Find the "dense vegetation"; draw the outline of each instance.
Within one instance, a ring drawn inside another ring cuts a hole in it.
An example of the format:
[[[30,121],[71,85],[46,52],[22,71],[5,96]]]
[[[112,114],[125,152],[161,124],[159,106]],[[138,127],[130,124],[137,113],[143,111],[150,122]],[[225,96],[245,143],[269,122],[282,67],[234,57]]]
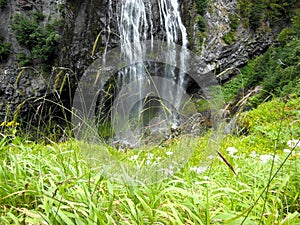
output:
[[[171,224],[243,224],[281,224],[285,225],[299,224],[300,220],[299,175],[300,157],[299,148],[300,144],[292,139],[300,136],[299,112],[300,108],[300,98],[294,98],[286,102],[276,99],[242,115],[240,124],[245,124],[248,130],[248,136],[230,135],[226,137],[220,150],[238,175],[236,177],[220,159],[216,157],[212,164],[204,173],[199,157],[202,153],[203,146],[208,141],[209,135],[194,140],[197,144],[192,158],[180,171],[176,172],[163,181],[155,184],[146,184],[139,186],[129,186],[113,182],[109,177],[105,177],[102,172],[90,167],[82,157],[78,142],[70,139],[67,143],[45,145],[37,144],[18,137],[17,124],[0,124],[11,132],[3,135],[0,144],[0,178],[1,182],[0,193],[0,224],[7,224]],[[145,158],[143,152],[134,152],[128,153],[119,153],[119,158],[128,159],[133,165],[142,166],[150,159]],[[169,146],[152,155],[150,161],[160,161],[159,157],[172,157],[173,146]]]
[[[7,4],[7,0],[0,0],[0,9],[5,7]]]
[[[12,25],[13,30],[15,31],[15,35],[20,44],[24,45],[30,51],[30,55],[19,54],[19,60],[20,66],[31,65],[34,61],[34,60],[40,63],[45,64],[50,64],[56,49],[57,44],[60,39],[60,36],[56,30],[54,24],[47,24],[44,29],[39,23],[45,18],[42,14],[38,13],[34,13],[32,19],[29,19],[21,15],[16,15],[14,19],[14,23]]]
[[[254,30],[265,27],[264,25],[267,21],[271,23],[271,26],[275,25],[279,23],[287,23],[290,19],[293,14],[293,10],[297,7],[298,0],[284,0],[286,1],[278,0],[238,0],[239,7],[240,13],[244,23]]]
[[[4,42],[4,38],[0,35],[0,62],[3,61],[9,56],[10,52],[10,48],[11,44],[10,43]]]
[[[240,18],[238,14],[231,14],[230,16],[229,14],[230,24],[230,31],[222,37],[224,41],[228,44],[231,44],[235,42],[233,41],[236,41],[235,33],[237,29],[239,24],[239,20]]]
[[[222,37],[226,44],[233,44],[236,40],[235,32],[240,24],[245,27],[249,27],[253,31],[257,33],[266,32],[271,32],[280,30],[284,26],[290,24],[293,17],[297,12],[299,5],[298,1],[294,0],[289,1],[267,0],[248,0],[244,1],[240,0],[238,2],[238,9],[237,13],[231,14],[229,15],[230,23],[230,28],[229,32]]]
[[[300,12],[292,17],[292,26],[284,29],[282,31],[278,36],[278,42],[277,46],[271,46],[267,51],[267,52],[256,58],[249,61],[247,66],[243,68],[238,76],[225,85],[224,89],[224,93],[227,101],[233,101],[240,90],[248,90],[258,85],[262,86],[263,89],[260,94],[253,97],[250,101],[251,106],[255,107],[260,103],[275,96],[278,97],[292,95],[300,96],[300,28],[299,30],[300,22]]]
[[[208,0],[195,0],[196,6],[197,11],[199,15],[197,19],[199,21],[197,21],[199,28],[199,30],[203,32],[204,30],[205,32],[206,23],[203,17],[204,17],[205,14],[207,10],[208,4]]]

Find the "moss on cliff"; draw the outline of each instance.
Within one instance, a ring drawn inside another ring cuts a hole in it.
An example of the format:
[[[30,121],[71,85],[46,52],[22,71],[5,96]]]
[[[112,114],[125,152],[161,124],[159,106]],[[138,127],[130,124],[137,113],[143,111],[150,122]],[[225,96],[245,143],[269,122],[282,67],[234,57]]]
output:
[[[44,16],[38,13],[35,13],[31,16],[34,18],[27,18],[21,15],[17,14],[14,18],[13,22],[12,27],[15,33],[15,36],[21,45],[25,47],[30,51],[30,55],[22,56],[21,59],[24,58],[20,63],[23,65],[29,64],[36,60],[41,63],[50,63],[53,55],[56,49],[56,46],[60,38],[60,36],[52,24],[47,24],[45,28],[38,23],[43,20]]]
[[[240,16],[237,14],[231,14],[229,15],[230,23],[230,31],[221,38],[228,44],[231,44],[235,42],[236,40],[236,38],[235,33],[238,27],[240,19]]]

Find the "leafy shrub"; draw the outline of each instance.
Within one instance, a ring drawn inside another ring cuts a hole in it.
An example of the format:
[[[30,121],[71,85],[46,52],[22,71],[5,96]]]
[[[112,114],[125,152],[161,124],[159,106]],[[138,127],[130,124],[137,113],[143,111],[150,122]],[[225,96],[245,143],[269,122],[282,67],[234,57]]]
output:
[[[21,15],[16,15],[13,22],[12,27],[15,32],[15,35],[19,42],[24,45],[31,50],[36,46],[39,40],[39,39],[43,37],[42,32],[42,28],[38,25],[37,21],[32,21],[26,18]]]
[[[281,44],[286,44],[291,41],[294,40],[295,36],[296,33],[294,29],[290,27],[285,27],[287,28],[284,28],[278,36],[277,39]]]
[[[199,30],[200,32],[204,32],[206,27],[206,22],[204,18],[203,17],[206,12],[208,3],[208,0],[195,0],[197,13],[199,14],[195,19],[195,20],[198,25]]]
[[[32,20],[28,19],[21,15],[16,15],[13,22],[12,27],[19,42],[31,51],[31,58],[39,61],[43,63],[49,62],[51,57],[54,53],[56,48],[55,48],[57,44],[60,39],[60,35],[59,35],[51,24],[47,24],[45,28],[44,28],[39,25],[39,21],[43,20],[43,15],[35,13]]]
[[[221,38],[228,44],[232,44],[236,39],[235,33],[238,27],[240,18],[239,18],[238,14],[231,14],[229,15],[230,23],[230,31]]]
[[[202,16],[204,16],[205,13],[208,5],[208,0],[195,0],[197,9],[197,12]]]
[[[255,30],[259,27],[261,22],[262,22],[264,15],[264,6],[263,0],[254,0],[252,3],[250,10],[249,25],[251,29]]]
[[[7,3],[7,0],[0,0],[0,8],[2,8],[6,7]]]
[[[259,98],[263,101],[268,95],[281,96],[285,96],[290,94],[294,94],[299,95],[298,86],[299,88],[300,66],[300,47],[300,40],[295,40],[290,42],[284,46],[280,46],[276,48],[270,47],[266,53],[260,56],[253,60],[249,61],[248,65],[242,70],[243,74],[247,78],[245,84],[247,90],[255,86],[260,85],[263,87],[263,91]]]
[[[206,23],[205,19],[201,16],[197,17],[198,20],[197,21],[198,26],[200,31],[203,32],[204,32],[206,27]]]
[[[20,68],[21,67],[25,66],[32,65],[32,60],[31,56],[29,56],[23,53],[18,53],[16,59],[19,63]]]
[[[297,33],[299,37],[300,31],[300,9],[296,10],[294,15],[293,15],[292,19],[291,19],[294,30],[297,32]]]
[[[276,91],[281,93],[281,96],[289,96],[287,95],[296,96],[300,96],[300,78],[296,78],[296,79],[292,81],[288,81],[288,83],[283,87]]]
[[[231,44],[234,43],[235,39],[236,41],[235,33],[231,31],[229,31],[229,32],[222,37],[222,38],[227,44]]]
[[[263,22],[268,21],[273,25],[275,25],[279,22],[284,20],[285,21],[289,21],[293,14],[295,7],[296,9],[297,0],[283,0],[285,1],[277,0],[238,0],[238,6],[245,25],[250,27],[251,29],[256,30],[260,27]]]
[[[240,89],[244,89],[244,85],[246,81],[246,78],[243,77],[242,74],[240,74],[238,75],[230,80],[231,81],[227,83],[223,86],[222,93],[223,91],[225,101],[228,102],[233,101],[237,95]]]
[[[282,145],[281,148],[284,148],[284,144],[291,138],[297,139],[300,135],[300,124],[297,122],[299,118],[300,114],[300,98],[294,98],[285,102],[278,98],[277,98],[269,102],[258,105],[257,109],[243,113],[239,119],[239,124],[247,130],[251,134],[252,138],[257,140],[258,142],[262,142],[262,140],[268,141],[271,143],[275,143],[276,140]]]
[[[223,90],[227,101],[232,101],[237,94],[240,88],[250,89],[258,85],[262,86],[263,90],[257,95],[251,98],[248,105],[254,108],[272,96],[282,97],[291,95],[300,96],[300,29],[300,10],[292,19],[293,23],[293,27],[288,27],[282,30],[278,37],[278,40],[280,44],[278,47],[271,46],[265,53],[254,59],[249,61],[247,65],[242,69],[242,73],[227,83],[225,85]]]
[[[240,18],[239,18],[238,14],[231,14],[229,15],[230,23],[230,28],[235,31],[236,31],[236,30],[238,27]]]
[[[10,52],[10,48],[11,44],[10,43],[6,43],[5,44],[4,39],[1,35],[0,37],[0,62],[5,60],[8,56]]]

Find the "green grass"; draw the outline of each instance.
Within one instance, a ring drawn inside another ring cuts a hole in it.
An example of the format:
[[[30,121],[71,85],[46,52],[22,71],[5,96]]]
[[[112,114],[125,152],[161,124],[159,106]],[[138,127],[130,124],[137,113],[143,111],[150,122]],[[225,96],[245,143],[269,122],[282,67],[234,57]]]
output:
[[[249,121],[261,113],[266,112],[256,123],[248,124],[248,134],[242,136],[230,135],[225,138],[221,147],[220,151],[227,160],[234,168],[238,175],[236,177],[221,159],[216,157],[205,172],[197,173],[197,169],[201,166],[199,156],[209,136],[205,136],[192,140],[197,142],[192,158],[180,170],[162,181],[154,184],[146,184],[138,186],[131,186],[117,183],[97,170],[90,167],[82,157],[82,153],[79,149],[79,142],[75,140],[70,140],[64,143],[54,143],[46,145],[31,142],[17,136],[19,131],[1,135],[0,152],[0,224],[153,224],[296,224],[300,224],[300,178],[299,174],[300,162],[299,148],[293,149],[287,145],[287,140],[299,138],[299,97],[285,103],[277,99],[263,105],[255,110],[245,113],[242,122]],[[264,127],[275,126],[273,130],[276,134],[274,140],[270,141],[270,136],[262,134],[258,126]],[[159,150],[155,149],[152,158],[158,158],[160,153],[167,157],[165,151],[174,151],[173,144]],[[147,153],[142,152],[131,162],[141,165],[145,165]],[[126,153],[119,153],[125,161],[136,154],[130,150]],[[289,128],[294,131],[283,135],[292,120],[296,126]],[[233,154],[227,151],[229,147],[239,150]],[[294,151],[289,152],[283,149],[289,149]],[[276,106],[282,110],[277,111]]]

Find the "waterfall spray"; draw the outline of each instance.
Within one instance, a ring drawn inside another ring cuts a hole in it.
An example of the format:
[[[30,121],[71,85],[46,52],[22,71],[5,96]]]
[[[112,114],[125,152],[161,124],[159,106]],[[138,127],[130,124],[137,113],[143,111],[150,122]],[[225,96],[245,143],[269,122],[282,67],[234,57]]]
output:
[[[104,52],[100,58],[94,61],[81,78],[74,97],[72,118],[75,136],[83,141],[80,147],[84,156],[92,166],[102,171],[107,176],[119,182],[135,185],[141,181],[147,183],[156,182],[179,170],[191,157],[196,146],[193,132],[194,126],[201,125],[197,122],[200,118],[196,106],[188,93],[191,86],[197,84],[203,96],[206,97],[210,108],[212,133],[209,141],[201,156],[203,160],[202,166],[207,168],[219,146],[222,136],[219,112],[220,107],[224,104],[218,83],[213,73],[206,71],[207,66],[202,60],[187,49],[187,39],[186,30],[180,17],[178,1],[174,0],[129,0],[117,1],[109,0],[109,10],[106,29],[120,38],[119,46]],[[116,143],[118,149],[126,151],[129,147],[135,150],[148,151],[162,146],[169,140],[177,142],[172,146],[172,157],[166,157],[158,163],[137,165],[130,161],[125,161],[113,152],[116,150],[102,144],[104,140],[110,145]],[[177,131],[182,131],[179,137],[174,136]],[[105,40],[107,44],[111,40]]]
[[[135,82],[139,89],[135,94],[139,96],[140,101],[137,102],[132,110],[131,115],[133,119],[131,126],[134,126],[134,132],[124,131],[115,138],[133,145],[139,145],[144,126],[149,124],[145,124],[143,113],[147,111],[144,104],[148,101],[143,98],[145,89],[141,80],[148,76],[156,76],[165,77],[172,80],[174,88],[167,88],[164,85],[156,91],[163,96],[172,96],[168,101],[163,103],[164,99],[159,99],[161,106],[154,113],[163,115],[158,121],[154,115],[152,119],[160,124],[158,127],[152,126],[152,129],[159,128],[165,130],[179,122],[177,112],[180,108],[182,95],[185,88],[184,79],[184,72],[176,70],[176,67],[186,69],[185,60],[187,49],[187,33],[180,16],[178,0],[157,0],[157,2],[141,0],[127,0],[118,2],[114,9],[110,13],[117,16],[117,28],[120,39],[120,44],[122,56],[129,65],[117,72],[117,77],[119,86],[116,92],[119,93],[123,86],[131,82]],[[150,74],[145,65],[147,50],[146,41],[157,41],[155,40],[163,41],[167,43],[164,62],[168,65],[176,65],[175,67],[165,66],[163,74]],[[159,14],[159,24],[154,21],[153,10],[158,10]],[[156,23],[162,31],[160,36],[155,36],[154,31],[158,29],[155,25]],[[172,49],[180,43],[183,49],[179,52]],[[166,106],[169,113],[165,114]],[[108,3],[112,6],[112,0]],[[152,108],[151,104],[146,106]]]

